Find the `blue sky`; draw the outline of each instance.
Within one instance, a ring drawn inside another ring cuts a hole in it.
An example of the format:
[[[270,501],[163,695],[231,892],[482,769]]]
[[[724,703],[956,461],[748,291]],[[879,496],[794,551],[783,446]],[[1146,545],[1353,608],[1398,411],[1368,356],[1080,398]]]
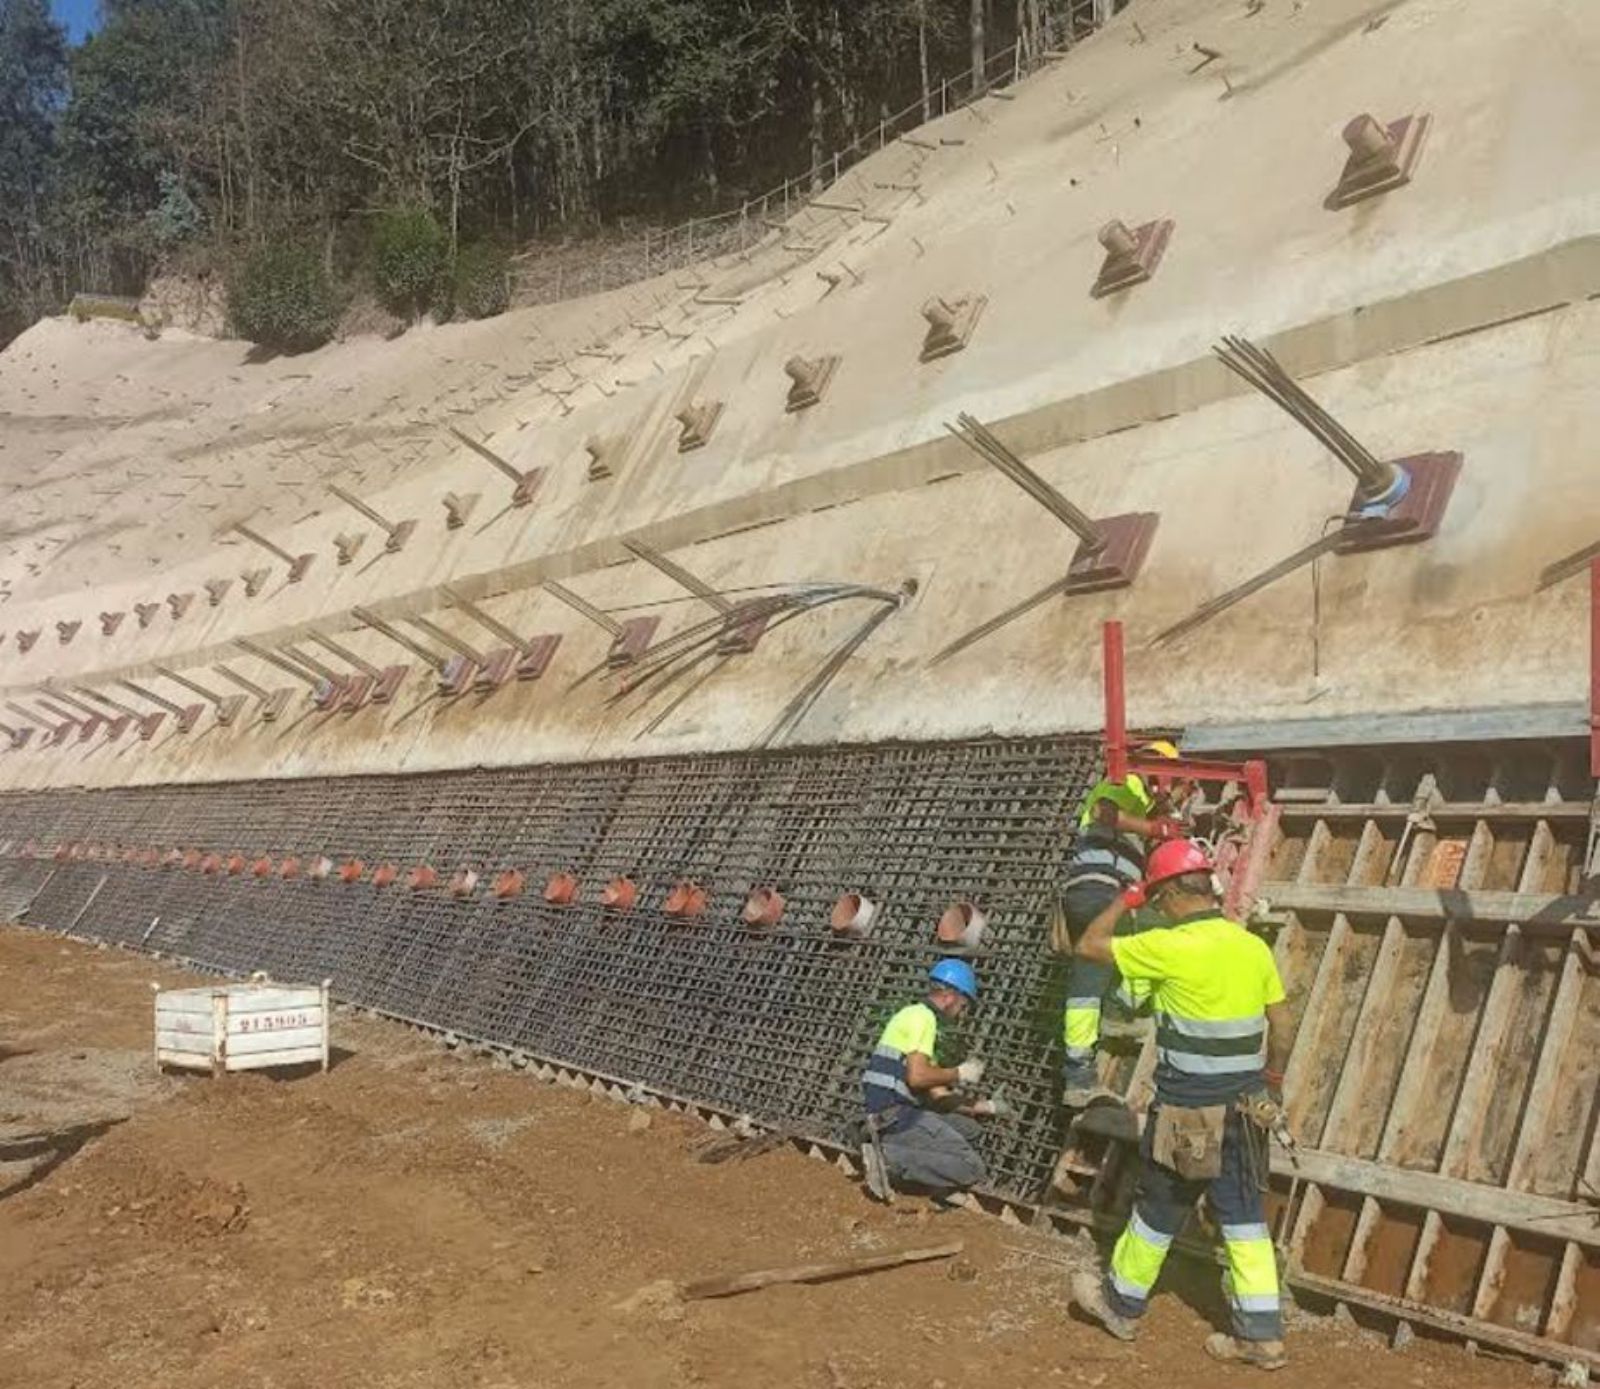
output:
[[[89,28],[93,27],[98,17],[99,0],[51,0],[51,10],[56,19],[67,27],[71,40],[76,43],[82,39]]]

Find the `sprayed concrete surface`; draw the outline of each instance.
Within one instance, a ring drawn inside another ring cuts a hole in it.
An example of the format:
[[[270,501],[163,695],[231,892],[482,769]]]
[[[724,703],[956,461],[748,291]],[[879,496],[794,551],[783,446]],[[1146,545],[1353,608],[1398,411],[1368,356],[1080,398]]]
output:
[[[602,686],[569,687],[605,654],[608,636],[536,586],[554,577],[619,615],[655,611],[667,636],[708,612],[620,547],[640,538],[726,590],[827,579],[920,590],[852,659],[792,737],[812,742],[1091,728],[1099,722],[1097,626],[1109,616],[1128,624],[1134,720],[1176,724],[1541,705],[1569,723],[1584,691],[1582,583],[1536,591],[1541,566],[1597,538],[1592,466],[1573,444],[1600,426],[1600,149],[1586,134],[1600,124],[1600,10],[1579,0],[1537,0],[1492,12],[1463,0],[1241,7],[1194,0],[1130,11],[1041,74],[884,149],[748,256],[586,300],[264,362],[240,345],[53,320],[0,355],[0,466],[11,489],[0,683],[26,703],[44,682],[91,686],[146,708],[112,682],[129,676],[185,703],[158,663],[224,690],[215,661],[270,687],[287,681],[234,644],[330,633],[370,664],[412,663],[409,683],[389,708],[216,727],[208,714],[196,734],[27,749],[0,762],[6,785],[97,784],[448,767],[748,746],[863,614],[844,604],[795,622],[723,668],[654,727],[655,708],[605,706]],[[1351,479],[1307,435],[1208,357],[1228,331],[1266,343],[1379,456],[1459,449],[1462,478],[1437,540],[1305,569],[1164,649],[1144,645],[1166,624],[1312,540],[1349,501]],[[929,663],[944,643],[1061,575],[1073,537],[943,430],[959,409],[977,413],[1090,514],[1160,510],[1151,560],[1131,591],[1051,601],[943,665]],[[396,623],[419,613],[478,648],[497,644],[445,597],[447,583],[520,633],[563,637],[547,676],[486,698],[438,699],[429,670],[352,615],[361,605]],[[1359,111],[1433,117],[1412,184],[1338,213],[1322,207],[1344,161],[1339,127]],[[1093,235],[1107,218],[1174,218],[1174,241],[1153,280],[1108,300],[1086,294],[1102,256]],[[920,364],[921,304],[931,295],[988,297],[966,350]],[[511,509],[508,480],[454,439],[450,426],[482,439],[517,468],[548,470],[533,506]],[[841,357],[819,405],[784,413],[790,355]],[[400,554],[384,554],[382,531],[326,492],[333,481],[416,531]],[[725,406],[706,447],[679,454],[675,411],[704,400]],[[242,520],[315,563],[301,584],[229,528]],[[463,526],[445,529],[445,494],[478,497]],[[181,619],[164,607],[141,629],[133,609],[193,593]],[[351,565],[334,562],[339,533],[366,536]],[[613,475],[590,480],[588,440],[603,450]],[[272,576],[252,598],[238,576],[260,565]],[[1224,55],[1192,73],[1196,41]],[[100,613],[127,614],[113,637],[100,635]],[[213,607],[205,581],[234,581]]]
[[[150,978],[179,983],[183,976],[152,962],[13,928],[0,928],[0,1257],[0,1382],[52,1389],[137,1385],[200,1389],[223,1383],[267,1389],[519,1389],[523,1386],[816,1386],[820,1389],[1041,1384],[1084,1387],[1180,1381],[1197,1389],[1234,1389],[1240,1376],[1208,1362],[1196,1344],[1221,1309],[1214,1278],[1180,1266],[1137,1345],[1121,1346],[1071,1318],[1063,1293],[1069,1265],[1090,1250],[962,1212],[935,1217],[905,1200],[894,1212],[872,1205],[835,1169],[784,1150],[714,1167],[695,1161],[698,1121],[595,1099],[464,1058],[396,1025],[343,1016],[334,1029],[339,1062],[327,1076],[160,1079],[149,1073]],[[1544,1372],[1421,1340],[1399,1355],[1350,1322],[1297,1313],[1291,1322],[1295,1382],[1311,1389],[1491,1389],[1532,1383]],[[683,1303],[674,1286],[700,1276],[942,1242],[964,1240],[958,1260],[710,1302]],[[40,1136],[54,1144],[44,1158],[14,1156]]]

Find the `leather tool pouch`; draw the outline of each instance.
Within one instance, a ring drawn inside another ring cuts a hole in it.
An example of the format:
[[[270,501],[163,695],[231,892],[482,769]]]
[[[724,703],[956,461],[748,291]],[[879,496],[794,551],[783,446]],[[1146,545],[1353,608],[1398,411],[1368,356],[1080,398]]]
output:
[[[1152,1157],[1158,1163],[1172,1170],[1185,1180],[1202,1180],[1215,1178],[1221,1175],[1223,1138],[1228,1106],[1222,1105],[1200,1108],[1184,1108],[1164,1105],[1157,1110],[1152,1145]]]

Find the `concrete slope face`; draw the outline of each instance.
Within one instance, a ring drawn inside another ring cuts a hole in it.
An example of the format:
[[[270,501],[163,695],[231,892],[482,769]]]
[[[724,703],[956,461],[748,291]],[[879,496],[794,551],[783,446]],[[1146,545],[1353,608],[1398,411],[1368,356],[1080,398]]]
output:
[[[11,784],[99,784],[459,765],[743,747],[764,737],[851,741],[1096,727],[1100,700],[1091,652],[1104,617],[1128,624],[1134,719],[1182,725],[1424,710],[1578,705],[1585,693],[1582,581],[1537,590],[1544,565],[1600,538],[1591,466],[1571,443],[1593,431],[1600,253],[1600,96],[1591,80],[1600,40],[1593,6],[1537,0],[1487,21],[1477,5],[1417,2],[1262,9],[1188,3],[1128,16],[1027,82],[889,145],[743,259],[581,302],[260,364],[238,344],[143,339],[126,327],[45,323],[0,357],[11,534],[0,679],[43,726],[59,720],[26,694],[44,682],[90,687],[144,713],[161,707],[116,685],[129,678],[173,704],[215,706],[157,666],[230,696],[247,690],[210,670],[219,661],[260,689],[311,688],[246,649],[293,645],[335,675],[408,667],[394,698],[343,720],[285,718],[265,737],[251,707],[201,741],[162,735],[129,757],[100,748],[29,750],[3,764]],[[1318,439],[1212,357],[1227,333],[1264,346],[1378,460],[1459,453],[1460,468],[1431,540],[1322,558],[1161,647],[1146,644],[1176,621],[1315,541],[1352,504],[1353,478]],[[791,728],[773,726],[819,664],[887,600],[856,595],[773,624],[755,648],[616,705],[614,683],[569,687],[610,652],[616,635],[540,587],[556,580],[616,621],[654,616],[656,644],[718,612],[623,546],[641,541],[732,601],[832,582],[904,598]],[[1081,542],[1058,518],[945,429],[965,410],[1092,519],[1150,512],[1159,518],[1132,586],[1096,595],[1054,595],[945,661],[931,662],[951,641],[1062,579]],[[450,598],[462,596],[523,641],[560,637],[547,669],[484,700],[435,698],[436,662],[509,645]],[[1426,124],[1403,186],[1329,210],[1351,152],[1340,133],[1359,114]],[[1092,298],[1107,253],[1096,235],[1110,221],[1173,224],[1148,280]],[[930,299],[956,306],[955,350],[923,362]],[[530,486],[518,482],[451,432],[479,441]]]
[[[1099,774],[1102,623],[1125,625],[1131,722],[1178,732],[1190,751],[1267,757],[1274,795],[1258,896],[1300,1026],[1287,1090],[1299,1156],[1274,1155],[1272,1222],[1290,1278],[1307,1293],[1543,1358],[1600,1366],[1599,1004],[1588,548],[1600,544],[1597,471],[1582,447],[1600,428],[1600,12],[1584,0],[1140,4],[1020,82],[885,145],[739,255],[591,298],[266,361],[238,345],[96,323],[44,322],[0,354],[0,466],[9,489],[0,585],[0,908],[32,922],[228,970],[333,978],[340,995],[591,1084],[783,1128],[828,1153],[850,1152],[861,1065],[888,1013],[920,992],[942,915],[987,918],[983,1007],[965,1037],[1020,1109],[985,1135],[986,1201],[1021,1210],[1055,1189],[1060,1224],[1122,1208],[1135,1174],[1125,1145],[1085,1136],[1058,1163],[1061,970],[1043,942],[1081,797]],[[1102,1056],[1102,1080],[1143,1106],[1155,1057],[1152,1042]]]

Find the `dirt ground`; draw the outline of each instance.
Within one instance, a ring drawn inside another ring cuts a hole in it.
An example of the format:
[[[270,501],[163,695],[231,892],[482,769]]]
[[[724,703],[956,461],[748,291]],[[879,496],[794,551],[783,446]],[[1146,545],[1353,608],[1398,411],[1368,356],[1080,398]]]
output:
[[[1141,1341],[1124,1347],[1068,1315],[1065,1262],[1090,1250],[966,1212],[936,1215],[911,1201],[892,1211],[872,1205],[837,1169],[783,1149],[722,1166],[697,1162],[700,1122],[548,1086],[395,1025],[341,1013],[334,1031],[341,1058],[329,1073],[291,1079],[158,1077],[150,1059],[150,982],[183,979],[155,961],[0,927],[0,1386],[269,1389],[542,1389],[546,1386],[815,1386],[819,1389],[1060,1384],[1095,1388],[1150,1381],[1217,1389],[1251,1378],[1209,1363],[1198,1347],[1218,1306],[1190,1307],[1188,1293],[1159,1296]],[[1292,1382],[1307,1389],[1530,1385],[1541,1372],[1426,1341],[1394,1354],[1376,1334],[1330,1318],[1294,1316]],[[824,1285],[776,1287],[727,1300],[681,1302],[675,1284],[708,1275],[951,1240],[966,1241],[960,1257]]]

